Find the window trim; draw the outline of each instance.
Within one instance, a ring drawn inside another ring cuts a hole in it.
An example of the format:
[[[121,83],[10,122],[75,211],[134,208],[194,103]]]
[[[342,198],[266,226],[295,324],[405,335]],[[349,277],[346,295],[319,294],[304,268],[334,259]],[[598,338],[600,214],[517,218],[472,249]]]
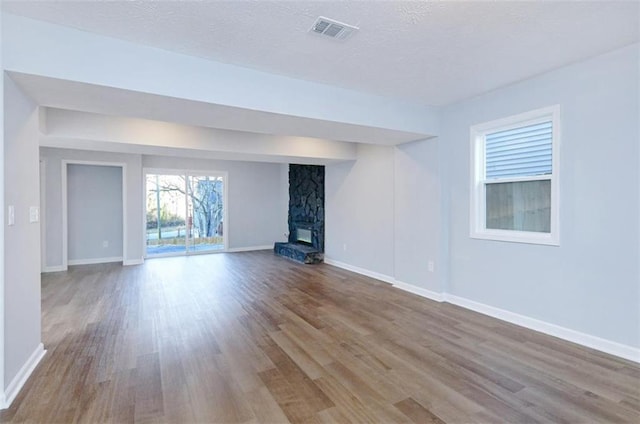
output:
[[[470,238],[477,239],[558,246],[560,242],[559,234],[560,230],[559,214],[560,206],[559,186],[560,166],[560,105],[554,105],[472,126],[470,132]],[[551,190],[550,233],[495,229],[486,229],[486,189],[485,168],[485,136],[490,133],[544,122],[552,120],[552,174],[527,177],[512,177],[492,179],[491,183],[501,183],[522,181],[551,180]]]

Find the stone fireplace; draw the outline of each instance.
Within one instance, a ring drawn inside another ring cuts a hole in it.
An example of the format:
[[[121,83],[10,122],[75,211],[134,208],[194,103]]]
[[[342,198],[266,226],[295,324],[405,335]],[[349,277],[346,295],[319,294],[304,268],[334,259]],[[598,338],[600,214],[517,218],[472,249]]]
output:
[[[289,231],[288,242],[275,244],[274,249],[275,253],[304,263],[315,263],[322,262],[324,249],[324,166],[290,164],[289,169],[289,199],[288,222]]]

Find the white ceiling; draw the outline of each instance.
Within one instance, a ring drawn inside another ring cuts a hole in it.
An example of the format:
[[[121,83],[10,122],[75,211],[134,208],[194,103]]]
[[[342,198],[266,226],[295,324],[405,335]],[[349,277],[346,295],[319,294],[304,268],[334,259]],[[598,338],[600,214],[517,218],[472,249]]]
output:
[[[2,9],[8,12],[173,51],[289,76],[387,96],[413,100],[430,105],[444,105],[639,41],[640,3],[635,1],[568,2],[548,1],[514,2],[406,1],[215,1],[193,2],[161,1],[5,1]],[[358,26],[361,30],[344,44],[306,33],[316,18],[321,15]]]

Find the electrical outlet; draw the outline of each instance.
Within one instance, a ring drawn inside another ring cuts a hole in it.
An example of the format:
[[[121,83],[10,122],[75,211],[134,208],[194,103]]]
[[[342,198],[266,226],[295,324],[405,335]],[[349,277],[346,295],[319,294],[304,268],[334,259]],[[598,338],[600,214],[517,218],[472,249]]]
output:
[[[434,272],[434,268],[435,266],[434,261],[430,260],[428,262],[428,271],[430,272]]]
[[[104,240],[103,243],[103,248],[107,248],[109,246],[109,242],[106,240]]]
[[[346,253],[347,249],[347,244],[345,244],[347,243],[343,244],[343,251],[345,251]]]

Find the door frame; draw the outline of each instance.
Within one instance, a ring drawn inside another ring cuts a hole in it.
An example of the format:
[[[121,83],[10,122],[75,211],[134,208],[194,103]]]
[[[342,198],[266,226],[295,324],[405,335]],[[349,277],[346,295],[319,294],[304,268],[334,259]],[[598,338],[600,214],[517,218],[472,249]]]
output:
[[[126,215],[127,209],[127,187],[126,183],[127,169],[127,164],[122,162],[106,162],[96,161],[74,160],[62,160],[61,165],[62,181],[61,185],[62,193],[62,266],[63,270],[68,270],[68,180],[67,176],[68,172],[68,165],[108,166],[113,167],[120,167],[122,170],[122,217],[123,221],[122,230],[122,250],[123,256],[122,260],[123,264],[127,262],[127,219]]]
[[[148,168],[143,168],[142,176],[143,198],[142,218],[143,222],[142,229],[142,238],[144,249],[143,259],[167,257],[186,256],[229,252],[229,230],[228,201],[229,183],[228,172],[224,171],[195,169],[156,168],[150,167]],[[223,180],[223,248],[214,250],[204,251],[189,251],[185,242],[185,252],[176,254],[174,253],[167,253],[149,256],[147,254],[147,246],[146,242],[147,230],[146,208],[147,200],[147,174],[156,175],[174,175],[187,177],[192,176],[221,176]]]
[[[47,163],[45,158],[40,158],[39,162],[40,194],[40,239],[41,269],[41,273],[47,272],[47,252],[46,233],[47,235],[46,226],[46,199],[47,195],[46,188],[46,180],[47,182],[46,173]]]

